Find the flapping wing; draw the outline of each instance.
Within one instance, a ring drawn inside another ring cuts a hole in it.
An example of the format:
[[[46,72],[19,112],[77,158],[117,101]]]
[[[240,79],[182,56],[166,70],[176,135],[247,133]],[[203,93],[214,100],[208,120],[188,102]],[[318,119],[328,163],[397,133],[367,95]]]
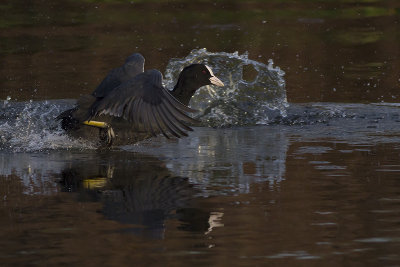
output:
[[[111,70],[108,74],[99,85],[92,94],[94,96],[98,98],[102,98],[109,94],[114,88],[118,87],[122,83],[131,79],[144,71],[144,66],[145,60],[143,56],[139,53],[135,53],[127,58],[123,66],[115,69]]]
[[[161,133],[168,138],[171,133],[174,137],[188,136],[184,130],[193,131],[187,124],[199,122],[188,116],[185,112],[194,112],[196,111],[182,104],[169,93],[162,85],[162,76],[160,72],[155,70],[151,70],[138,75],[128,82],[114,89],[111,93],[101,100],[94,103],[91,109],[91,113],[92,117],[97,115],[106,114],[117,117],[121,117],[131,122],[136,129],[143,130],[154,136]]]
[[[100,98],[104,97],[111,92],[114,88],[118,87],[121,83],[120,79],[121,73],[122,72],[121,68],[117,68],[112,70],[111,70],[98,86],[92,94],[94,96]]]

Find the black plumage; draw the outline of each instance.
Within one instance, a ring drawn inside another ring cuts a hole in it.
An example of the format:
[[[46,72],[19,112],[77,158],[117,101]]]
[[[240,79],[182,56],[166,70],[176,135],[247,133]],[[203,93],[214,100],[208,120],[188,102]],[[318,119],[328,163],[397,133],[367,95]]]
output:
[[[184,113],[187,112],[194,112],[194,110],[182,104],[170,94],[168,90],[163,87],[162,82],[162,74],[156,70],[150,70],[143,73],[139,74],[129,81],[116,88],[104,98],[94,103],[91,108],[90,120],[101,115],[108,115],[122,118],[130,122],[132,126],[138,130],[147,132],[153,136],[162,133],[165,137],[169,138],[168,132],[176,137],[186,136],[187,134],[179,128],[191,131],[192,129],[185,124],[198,122]]]
[[[98,98],[103,98],[115,88],[127,81],[128,81],[140,73],[144,72],[144,67],[145,61],[144,57],[139,53],[134,53],[127,58],[123,66],[116,68],[111,70],[108,74],[98,86],[92,94],[94,96]]]
[[[96,89],[91,96],[87,96],[80,99],[76,108],[62,113],[58,117],[62,122],[62,127],[75,137],[81,137],[89,139],[98,138],[98,131],[103,132],[100,136],[104,136],[108,145],[112,139],[114,144],[124,144],[133,143],[160,134],[168,138],[174,136],[178,138],[187,135],[186,131],[192,131],[190,125],[198,121],[185,114],[195,111],[187,106],[191,98],[197,89],[205,85],[213,84],[219,86],[223,86],[222,82],[214,75],[209,67],[203,64],[193,64],[184,68],[180,74],[176,85],[171,92],[162,85],[162,74],[157,70],[150,70],[143,72],[144,58],[139,57],[140,54],[135,54],[130,63],[136,70],[137,74],[129,79],[121,82],[118,86],[113,87],[122,76],[115,75],[120,72],[113,70]],[[85,120],[106,122],[116,135],[105,134],[104,130],[82,124]]]

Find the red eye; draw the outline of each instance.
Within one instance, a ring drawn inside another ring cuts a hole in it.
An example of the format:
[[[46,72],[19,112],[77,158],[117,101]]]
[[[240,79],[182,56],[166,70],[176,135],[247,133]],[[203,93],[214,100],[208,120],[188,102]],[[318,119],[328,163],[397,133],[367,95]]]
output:
[[[201,72],[204,74],[208,73],[204,70]]]

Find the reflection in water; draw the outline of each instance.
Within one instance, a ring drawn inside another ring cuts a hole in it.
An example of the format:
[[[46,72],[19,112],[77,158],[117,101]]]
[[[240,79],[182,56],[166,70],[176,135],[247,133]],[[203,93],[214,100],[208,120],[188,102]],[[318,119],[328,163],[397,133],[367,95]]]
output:
[[[187,262],[203,261],[210,265],[222,259],[217,255],[229,256],[228,262],[232,264],[240,259],[247,263],[261,264],[267,262],[287,261],[290,266],[302,261],[332,262],[331,266],[336,266],[342,262],[377,262],[378,257],[384,257],[386,264],[398,260],[398,223],[399,199],[398,195],[399,147],[393,126],[391,136],[382,136],[372,141],[368,137],[376,128],[365,128],[369,132],[356,131],[350,134],[353,125],[331,121],[332,125],[324,127],[318,125],[257,127],[228,129],[197,128],[192,136],[178,141],[159,140],[123,148],[131,151],[60,151],[29,153],[1,153],[0,198],[3,202],[0,212],[7,215],[0,220],[4,238],[0,242],[11,263],[24,263],[45,257],[59,263],[82,259],[90,255],[101,262],[113,261],[126,262],[147,255],[174,262],[175,258]],[[376,124],[386,127],[391,125],[381,118]],[[59,250],[65,251],[65,257],[58,258]],[[25,257],[17,257],[22,249]]]
[[[223,212],[203,208],[196,204],[201,198],[212,196],[249,193],[252,184],[266,181],[272,186],[284,180],[287,139],[278,127],[269,129],[263,128],[251,128],[228,130],[223,134],[219,131],[207,128],[197,128],[190,138],[170,142],[160,139],[151,140],[148,144],[128,146],[123,149],[135,152],[107,151],[64,152],[59,151],[28,153],[2,153],[0,159],[3,176],[17,175],[21,181],[24,194],[54,195],[63,192],[73,192],[78,193],[80,201],[93,201],[103,203],[102,213],[108,218],[125,224],[146,226],[146,228],[132,227],[130,231],[159,238],[163,236],[166,219],[177,219],[182,223],[178,228],[198,232],[209,233],[216,227],[222,226]],[[255,147],[255,142],[262,135],[266,139]],[[148,155],[156,155],[165,160],[161,161]],[[147,155],[138,154],[134,151],[141,151]]]
[[[106,218],[130,225],[133,227],[123,229],[144,236],[163,239],[166,219],[178,219],[181,223],[180,229],[206,233],[217,225],[208,212],[195,204],[200,192],[187,178],[175,176],[166,168],[164,163],[152,157],[139,154],[125,153],[105,152],[99,154],[93,153],[77,154],[73,153],[7,154],[1,154],[0,161],[2,167],[1,176],[6,177],[18,177],[23,189],[24,194],[31,195],[42,194],[51,196],[61,192],[77,192],[79,201],[94,201],[103,203],[102,212]]]
[[[198,189],[185,178],[175,176],[165,167],[163,163],[147,156],[144,161],[141,154],[126,158],[129,154],[117,154],[105,165],[90,165],[86,162],[75,162],[62,171],[61,183],[64,191],[73,192],[79,192],[79,199],[84,200],[99,201],[103,203],[102,211],[106,218],[133,226],[123,230],[149,237],[164,238],[165,219],[178,219],[182,224],[181,228],[193,231],[207,232],[210,227],[208,223],[210,214],[194,204]]]
[[[188,177],[201,188],[204,195],[228,193],[248,193],[252,182],[268,182],[271,186],[282,181],[285,176],[285,162],[288,143],[287,137],[284,133],[284,129],[279,127],[258,127],[217,130],[208,128],[196,128],[189,138],[181,139],[178,143],[172,142],[158,142],[158,140],[151,140],[152,146],[125,146],[124,149],[128,151],[139,151],[150,154],[179,160],[169,160],[166,165],[170,170],[179,175]],[[212,186],[216,184],[220,185],[214,190]]]
[[[378,30],[377,32],[375,27],[362,27],[358,28],[348,28],[345,32],[345,30],[336,33],[336,35],[333,39],[340,42],[347,44],[356,45],[360,45],[378,42],[382,37],[383,39],[383,32],[379,31]]]
[[[52,179],[65,165],[64,158],[57,153],[54,155],[43,153],[34,154],[20,153],[0,153],[0,175],[4,177],[17,177],[22,186],[23,193],[28,195],[39,194],[51,195],[59,192],[58,188]],[[57,156],[55,161],[54,156]]]

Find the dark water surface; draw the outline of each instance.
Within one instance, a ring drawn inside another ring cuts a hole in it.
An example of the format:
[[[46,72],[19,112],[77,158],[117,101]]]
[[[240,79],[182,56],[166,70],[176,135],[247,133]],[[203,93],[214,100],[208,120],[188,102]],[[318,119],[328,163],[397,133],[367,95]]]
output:
[[[400,113],[400,74],[399,41],[400,1],[334,1],[152,1],[39,1],[5,0],[0,5],[0,265],[78,265],[265,266],[400,266]],[[110,69],[119,65],[132,52],[140,52],[146,57],[146,69],[156,68],[171,74],[177,65],[171,65],[170,58],[185,58],[193,49],[204,48],[211,52],[239,52],[238,57],[231,54],[212,59],[211,54],[202,50],[193,54],[204,53],[227,86],[226,91],[208,95],[206,90],[196,97],[192,105],[211,111],[202,115],[203,125],[194,129],[187,138],[176,140],[157,138],[139,144],[100,150],[89,143],[69,138],[60,129],[54,117],[74,104],[74,99],[92,91]],[[271,94],[261,94],[259,86],[269,82],[274,90]],[[217,99],[210,107],[201,107],[211,96]],[[270,58],[277,67],[260,65],[255,61],[267,64]]]

